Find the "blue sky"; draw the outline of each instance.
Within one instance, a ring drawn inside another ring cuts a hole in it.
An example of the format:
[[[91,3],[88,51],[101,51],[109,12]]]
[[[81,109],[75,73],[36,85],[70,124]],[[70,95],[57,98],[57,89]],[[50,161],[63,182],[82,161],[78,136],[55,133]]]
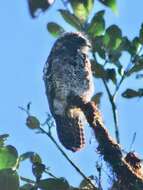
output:
[[[70,181],[72,185],[77,185],[81,179],[80,177],[57,150],[55,146],[50,142],[48,138],[42,135],[37,135],[32,131],[25,127],[25,114],[18,109],[18,106],[25,106],[30,100],[32,103],[32,111],[42,122],[46,117],[46,113],[48,110],[48,105],[45,93],[42,77],[42,73],[43,67],[52,46],[55,40],[46,30],[46,24],[50,21],[56,21],[65,27],[67,31],[71,30],[70,26],[63,21],[56,9],[63,6],[62,5],[59,0],[46,14],[41,14],[39,18],[34,20],[29,15],[27,4],[28,2],[15,0],[16,1],[2,1],[0,8],[0,21],[1,25],[0,34],[0,59],[1,63],[0,76],[0,85],[1,89],[0,98],[0,103],[1,107],[0,112],[0,134],[9,133],[10,137],[7,143],[16,146],[20,154],[24,152],[33,150],[42,155],[45,165],[50,166],[52,172],[56,175],[66,177]],[[120,120],[120,124],[121,142],[124,149],[128,150],[131,142],[132,136],[135,131],[137,132],[137,137],[133,148],[143,157],[142,140],[143,132],[142,128],[143,122],[142,112],[143,113],[143,99],[135,99],[127,101],[119,96],[118,100],[118,104]],[[143,4],[142,0],[133,1],[126,0],[118,2],[119,11],[119,15],[117,16],[107,9],[105,18],[108,26],[111,24],[118,24],[122,30],[124,35],[127,35],[131,40],[136,34],[137,36],[142,22],[143,24],[143,12],[142,10]],[[86,148],[78,153],[74,154],[68,151],[66,151],[69,155],[80,167],[84,171],[86,175],[90,175],[94,173],[95,169],[95,161],[99,159],[95,151],[97,145],[96,142],[89,144],[89,138],[91,138],[92,134],[91,130],[86,130],[88,134],[88,138]],[[113,123],[111,109],[106,94],[104,94],[101,106],[105,123],[112,135],[114,135]],[[128,87],[142,87],[142,80],[140,84],[135,82],[135,78],[133,78],[124,83],[120,92],[121,92]],[[24,163],[21,168],[21,175],[26,176],[31,173],[28,163]],[[105,90],[102,84],[98,79],[95,81],[96,91]],[[95,7],[93,12],[105,8],[95,1]],[[57,139],[55,130],[52,131]]]

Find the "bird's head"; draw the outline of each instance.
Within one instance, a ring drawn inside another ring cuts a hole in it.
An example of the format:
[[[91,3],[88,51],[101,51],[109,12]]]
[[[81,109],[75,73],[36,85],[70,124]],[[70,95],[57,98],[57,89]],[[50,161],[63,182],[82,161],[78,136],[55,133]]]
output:
[[[57,42],[60,46],[61,43],[62,47],[64,47],[70,51],[79,50],[80,50],[84,53],[87,53],[91,47],[91,45],[89,41],[82,33],[77,32],[73,33],[75,32],[69,32],[71,33],[66,33],[57,40]]]

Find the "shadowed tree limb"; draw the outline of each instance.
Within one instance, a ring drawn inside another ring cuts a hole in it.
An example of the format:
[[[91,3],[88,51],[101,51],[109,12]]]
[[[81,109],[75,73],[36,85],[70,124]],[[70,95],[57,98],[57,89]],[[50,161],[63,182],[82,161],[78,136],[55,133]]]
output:
[[[103,156],[104,160],[109,163],[116,175],[118,181],[120,181],[120,184],[128,190],[142,190],[143,188],[143,176],[139,173],[135,172],[132,167],[129,163],[127,163],[122,154],[122,151],[120,145],[115,142],[109,134],[107,130],[104,126],[101,115],[97,107],[94,102],[90,102],[86,103],[79,97],[77,96],[73,98],[73,96],[68,98],[70,99],[69,100],[70,104],[78,106],[84,113],[89,124],[92,128],[94,132],[95,137],[98,142],[98,149],[99,153]]]

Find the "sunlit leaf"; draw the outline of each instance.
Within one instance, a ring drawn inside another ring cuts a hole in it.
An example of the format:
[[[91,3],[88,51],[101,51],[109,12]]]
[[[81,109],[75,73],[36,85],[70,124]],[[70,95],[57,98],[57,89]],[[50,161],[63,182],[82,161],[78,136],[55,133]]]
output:
[[[11,169],[2,169],[4,170],[0,170],[0,189],[3,190],[19,190],[19,177],[16,171],[14,171]]]
[[[73,14],[68,11],[69,10],[59,9],[59,11],[62,16],[67,23],[74,27],[78,30],[81,30],[82,28],[82,24],[81,24],[79,19]]]
[[[54,189],[61,190],[67,190],[69,189],[69,185],[67,181],[63,178],[56,179],[52,178],[47,178],[49,179],[44,179],[39,181],[38,186],[40,188],[42,189],[40,190],[56,190]]]
[[[115,50],[119,47],[122,41],[122,33],[120,28],[116,25],[112,25],[106,29],[106,32],[104,36],[103,41],[106,47],[110,49]]]
[[[16,164],[18,158],[18,154],[16,148],[10,145],[4,147],[0,147],[0,169],[11,168],[13,168]]]
[[[116,0],[99,0],[101,3],[110,8],[111,8],[111,9],[114,13],[118,14],[118,10]]]
[[[57,37],[63,33],[66,31],[62,28],[64,27],[62,27],[58,24],[54,22],[50,22],[47,24],[47,28],[50,33],[55,37]]]
[[[69,0],[70,3],[74,12],[74,13],[81,21],[82,22],[86,21],[87,18],[93,7],[94,1],[95,0],[77,0],[79,1],[75,0]]]
[[[89,25],[87,29],[87,33],[93,38],[93,37],[101,35],[104,31],[105,29],[105,22],[103,17],[105,12],[106,11],[100,11],[96,13],[92,19],[90,24]]]
[[[137,53],[140,46],[140,42],[138,37],[135,37],[132,41],[131,43],[130,52],[133,56],[134,55]]]
[[[31,129],[36,129],[40,127],[40,122],[35,116],[31,116],[31,115],[27,117],[26,121],[26,125]]]
[[[26,0],[28,1],[29,9],[30,14],[32,18],[34,18],[38,16],[38,12],[40,11],[41,12],[45,12],[54,2],[54,0]]]

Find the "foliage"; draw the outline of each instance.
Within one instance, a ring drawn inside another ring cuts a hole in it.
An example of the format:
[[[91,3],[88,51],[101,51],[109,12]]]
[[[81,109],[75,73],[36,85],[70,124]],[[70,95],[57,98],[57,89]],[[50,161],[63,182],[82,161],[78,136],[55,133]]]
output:
[[[64,4],[64,9],[62,8],[58,9],[59,14],[64,20],[66,22],[76,30],[83,32],[87,35],[90,40],[92,45],[91,52],[91,59],[93,74],[96,79],[102,80],[108,95],[109,101],[111,104],[113,114],[116,133],[115,133],[117,142],[120,143],[120,138],[118,122],[118,117],[116,107],[116,95],[118,94],[121,84],[130,77],[136,74],[141,76],[143,70],[143,24],[141,25],[139,34],[130,41],[127,36],[123,36],[122,31],[117,25],[112,25],[106,28],[105,14],[105,10],[101,10],[93,14],[92,19],[91,17],[93,9],[96,5],[94,0],[70,0],[68,1],[60,1]],[[90,177],[88,178],[78,171],[84,178],[80,183],[79,187],[72,187],[66,179],[57,177],[51,173],[50,169],[42,161],[41,157],[35,152],[26,152],[20,155],[15,147],[11,145],[5,145],[5,141],[8,137],[7,133],[0,136],[0,186],[4,190],[34,190],[38,189],[45,190],[53,190],[57,189],[62,190],[83,190],[102,189],[100,182],[100,177],[96,177],[94,181],[94,189]],[[54,143],[65,157],[68,159],[65,153],[61,150],[52,136],[50,128],[54,125],[50,117],[47,118],[44,124],[48,125],[49,132],[42,130],[43,123],[42,125],[36,116],[30,114],[30,102],[26,109],[21,107],[19,108],[27,113],[26,123],[27,127],[37,132],[46,134]],[[28,0],[29,11],[32,18],[36,18],[39,12],[45,12],[54,5],[55,0]],[[31,170],[35,179],[34,181],[28,178],[20,176],[18,170],[23,161],[28,160],[31,164]],[[47,24],[47,31],[55,37],[57,37],[66,31],[63,26],[52,21]],[[141,88],[137,90],[131,88],[127,88],[121,93],[122,97],[130,99],[143,96],[143,89]],[[118,12],[116,0],[97,0],[103,5],[111,9],[114,13]],[[96,102],[96,104],[100,105],[103,92],[99,92],[93,96],[92,101]],[[128,64],[124,64],[124,53],[128,53],[129,59]],[[42,179],[43,174],[45,174],[50,177]],[[20,187],[20,180],[22,180],[25,184]],[[116,181],[111,188],[112,190],[117,185]],[[136,77],[141,78],[143,77]]]

